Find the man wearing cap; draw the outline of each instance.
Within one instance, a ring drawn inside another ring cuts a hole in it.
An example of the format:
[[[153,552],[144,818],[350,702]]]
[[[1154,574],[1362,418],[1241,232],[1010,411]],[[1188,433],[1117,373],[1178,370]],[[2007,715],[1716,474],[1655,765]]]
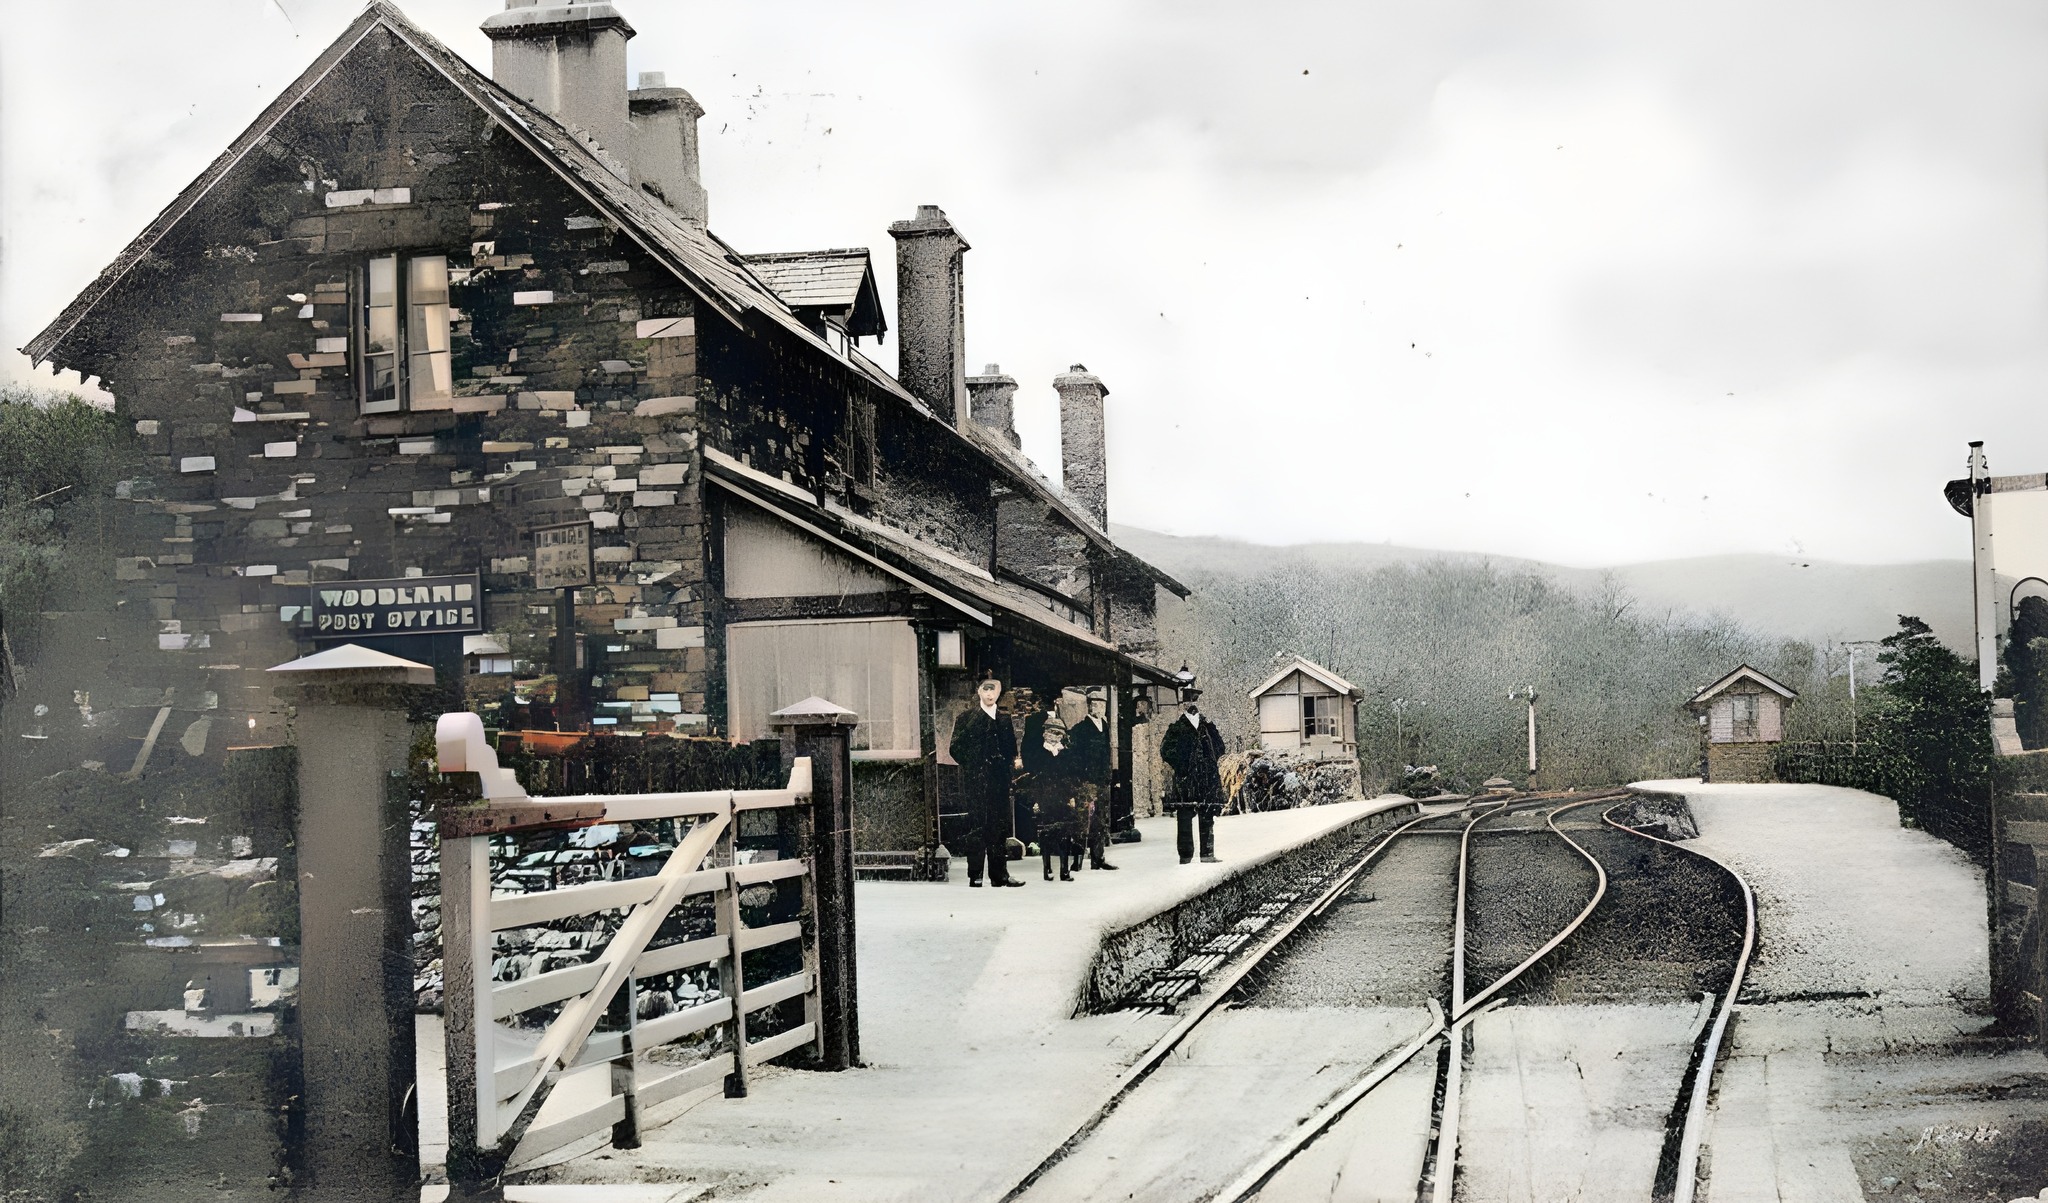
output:
[[[1086,691],[1086,714],[1077,721],[1067,736],[1067,742],[1081,759],[1085,782],[1094,787],[1083,804],[1087,806],[1085,842],[1091,868],[1113,870],[1118,867],[1106,861],[1107,834],[1110,823],[1109,790],[1111,770],[1111,741],[1106,718],[1107,700],[1104,690],[1096,688]]]
[[[1017,756],[1017,741],[1008,716],[997,712],[1003,683],[990,671],[978,682],[975,701],[956,719],[949,744],[949,755],[961,768],[960,782],[967,815],[966,852],[970,887],[981,887],[985,861],[990,885],[1021,887],[1024,883],[1007,872],[1006,840],[1010,837],[1012,768]]]
[[[1183,714],[1171,723],[1161,743],[1161,755],[1172,774],[1165,806],[1175,811],[1177,823],[1177,847],[1182,865],[1190,863],[1196,853],[1195,828],[1199,827],[1201,861],[1214,864],[1214,820],[1224,803],[1218,763],[1226,748],[1214,724],[1201,715],[1196,702],[1200,692],[1191,687],[1183,690]]]

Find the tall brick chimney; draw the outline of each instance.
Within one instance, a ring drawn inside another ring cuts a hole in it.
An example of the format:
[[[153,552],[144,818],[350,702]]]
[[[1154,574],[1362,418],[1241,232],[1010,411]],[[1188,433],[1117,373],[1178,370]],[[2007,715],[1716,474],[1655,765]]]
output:
[[[700,179],[698,121],[704,110],[685,89],[668,87],[663,72],[641,72],[638,86],[628,94],[633,139],[632,162],[633,179],[644,188],[651,188],[677,214],[700,225],[708,222],[708,198]]]
[[[1018,386],[1015,379],[1001,372],[999,365],[988,364],[981,375],[967,378],[966,385],[970,395],[971,418],[974,422],[992,431],[1015,448],[1021,448],[1021,440],[1014,426],[1014,395]]]
[[[580,1],[542,4],[534,0],[507,0],[507,9],[486,19],[480,28],[493,43],[492,77],[503,87],[545,112],[591,143],[616,174],[626,178],[635,151],[634,135],[626,100],[626,43],[636,32],[611,3]]]
[[[893,223],[888,230],[897,245],[899,366],[898,377],[905,388],[964,431],[971,418],[965,375],[963,285],[963,258],[969,247],[937,205],[920,205],[915,219]]]
[[[1077,364],[1053,381],[1061,401],[1062,485],[1067,496],[1102,529],[1107,530],[1106,449],[1103,400],[1109,392],[1100,379],[1086,371],[1085,365]]]

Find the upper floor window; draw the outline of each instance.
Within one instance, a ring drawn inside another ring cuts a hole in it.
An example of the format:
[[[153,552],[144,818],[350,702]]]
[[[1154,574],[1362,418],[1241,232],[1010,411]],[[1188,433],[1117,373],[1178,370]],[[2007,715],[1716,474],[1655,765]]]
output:
[[[845,470],[853,485],[871,489],[876,483],[876,405],[872,398],[860,395],[850,395],[847,400],[847,423],[845,437]]]
[[[366,414],[448,406],[453,394],[447,257],[436,255],[385,255],[367,261],[361,283],[357,338],[361,352],[362,408]]]

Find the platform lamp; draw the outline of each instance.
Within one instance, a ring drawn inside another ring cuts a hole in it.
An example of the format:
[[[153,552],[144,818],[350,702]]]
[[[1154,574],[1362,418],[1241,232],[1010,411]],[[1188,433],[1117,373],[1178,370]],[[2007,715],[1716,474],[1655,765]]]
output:
[[[1185,660],[1183,665],[1174,675],[1177,692],[1177,700],[1185,700],[1187,692],[1193,688],[1197,678]]]

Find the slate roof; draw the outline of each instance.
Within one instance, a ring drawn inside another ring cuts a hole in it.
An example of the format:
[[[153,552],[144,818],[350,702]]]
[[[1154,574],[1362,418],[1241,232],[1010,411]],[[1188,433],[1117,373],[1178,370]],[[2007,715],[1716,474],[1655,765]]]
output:
[[[406,18],[389,0],[371,0],[363,13],[222,153],[48,326],[20,350],[35,363],[58,360],[57,351],[85,316],[251,152],[263,144],[272,129],[379,25],[384,26],[432,65],[590,202],[729,321],[744,328],[749,314],[779,326],[933,421],[939,427],[989,453],[991,446],[952,426],[951,415],[938,415],[885,371],[850,348],[843,354],[826,344],[736,251],[701,226],[684,220],[663,203],[619,176],[557,121],[510,93]],[[1188,588],[1120,546],[1049,484],[1003,456],[995,457],[1013,483],[1040,497],[1104,551],[1184,598]]]
[[[1173,682],[1171,673],[1128,654],[1087,628],[1050,612],[1036,594],[1000,579],[908,534],[863,519],[832,506],[821,506],[802,491],[747,467],[707,446],[704,460],[707,478],[780,519],[851,552],[967,616],[989,626],[1013,623],[1032,629],[1034,633],[1120,663],[1141,679],[1164,684]]]
[[[848,333],[856,337],[880,336],[886,332],[886,323],[873,275],[869,252],[865,247],[817,251],[750,254],[743,256],[753,273],[793,309],[816,309],[843,319]]]

